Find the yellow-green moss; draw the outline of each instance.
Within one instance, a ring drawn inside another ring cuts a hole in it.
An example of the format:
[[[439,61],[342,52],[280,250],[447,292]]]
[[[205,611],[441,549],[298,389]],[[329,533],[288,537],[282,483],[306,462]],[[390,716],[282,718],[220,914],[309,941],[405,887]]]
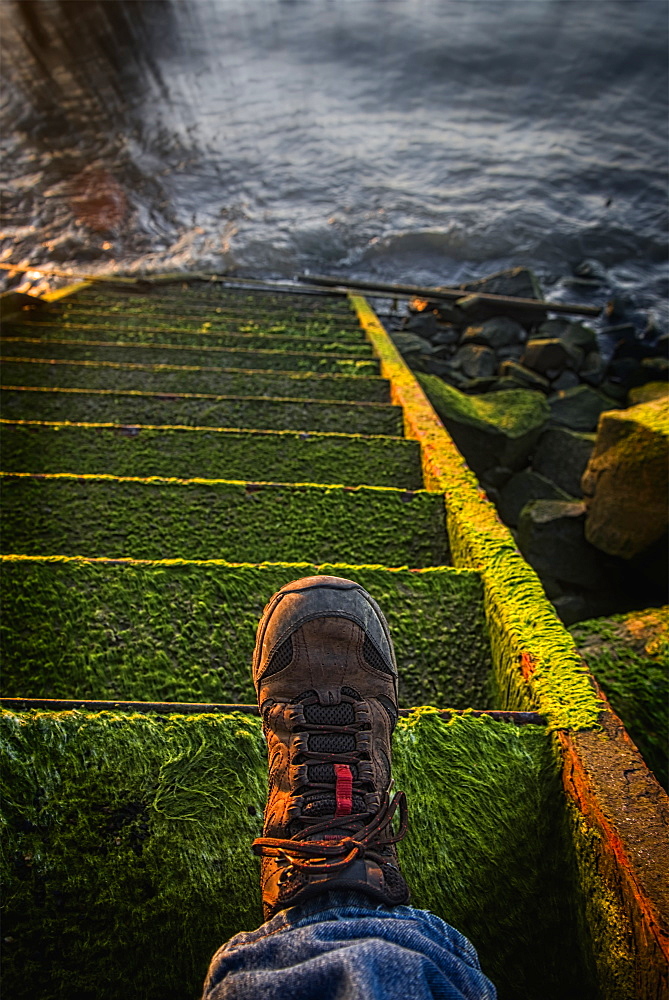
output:
[[[510,533],[498,517],[413,376],[365,300],[355,295],[350,298],[381,362],[382,375],[390,380],[392,401],[404,405],[405,433],[421,443],[425,485],[444,492],[449,540],[454,565],[480,571],[484,586],[487,619],[493,655],[494,680],[499,706],[518,709],[538,708],[548,717],[550,727],[581,729],[597,727],[601,706],[596,697],[590,676],[580,661],[574,642],[547,601],[538,577],[521,556]]]
[[[14,1000],[33,997],[37,988],[41,1000],[184,999],[197,996],[211,955],[232,933],[261,923],[257,864],[249,845],[260,832],[266,784],[265,751],[259,719],[241,715],[162,716],[38,712],[0,715],[3,790],[4,992]],[[393,743],[396,784],[408,792],[412,826],[401,848],[401,862],[417,906],[428,907],[474,939],[484,970],[498,986],[500,1000],[585,1000],[591,996],[587,970],[576,935],[574,869],[564,830],[564,808],[558,773],[544,729],[465,717],[446,723],[432,713],[400,721]]]

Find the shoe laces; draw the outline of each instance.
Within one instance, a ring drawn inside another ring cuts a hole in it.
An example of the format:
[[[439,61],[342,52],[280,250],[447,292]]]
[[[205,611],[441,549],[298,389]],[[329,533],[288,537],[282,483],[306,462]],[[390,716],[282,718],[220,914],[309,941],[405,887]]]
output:
[[[347,724],[307,721],[309,709],[315,709],[310,714],[317,717],[337,713],[338,706],[320,706],[316,697],[309,693],[297,699],[303,705],[305,720],[299,727],[300,734],[308,738],[307,745],[300,748],[297,755],[307,768],[332,765],[335,783],[308,779],[308,804],[318,804],[318,791],[325,792],[329,798],[334,790],[334,812],[323,821],[303,810],[293,818],[306,828],[289,838],[260,837],[253,841],[252,850],[258,856],[281,858],[300,871],[330,874],[347,866],[358,857],[370,857],[383,864],[389,860],[380,852],[404,838],[408,827],[408,810],[404,792],[396,792],[391,801],[389,794],[394,782],[382,793],[379,807],[374,811],[367,809],[353,812],[354,801],[364,797],[363,783],[359,775],[363,764],[357,744],[357,734],[369,727],[369,723],[353,721]],[[341,737],[354,736],[356,749],[332,752],[322,749],[309,749],[312,736],[322,737],[321,744],[342,742]],[[355,691],[346,692],[342,700],[351,704],[361,700]],[[393,833],[392,820],[399,809],[399,830]]]

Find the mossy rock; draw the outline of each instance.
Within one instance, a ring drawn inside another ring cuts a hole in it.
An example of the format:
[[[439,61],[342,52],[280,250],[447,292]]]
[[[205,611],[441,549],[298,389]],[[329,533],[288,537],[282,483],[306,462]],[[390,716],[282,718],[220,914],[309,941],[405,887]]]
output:
[[[628,399],[631,406],[652,401],[657,399],[661,399],[669,396],[669,384],[666,382],[649,382],[644,385],[629,389]]]
[[[389,404],[336,401],[326,403],[318,400],[186,395],[165,398],[158,394],[127,392],[44,389],[3,390],[0,394],[4,419],[85,423],[111,423],[124,426],[140,425],[210,427],[347,433],[354,427],[359,434],[402,436],[402,407]]]
[[[375,402],[390,402],[388,382],[382,378],[344,375],[244,370],[219,368],[213,366],[193,368],[178,365],[158,366],[111,363],[106,364],[81,361],[62,361],[54,363],[45,359],[32,361],[4,361],[2,367],[3,385],[12,387],[35,386],[53,388],[105,389],[119,392],[131,390],[163,394],[198,393],[217,395],[282,397]]]
[[[620,715],[630,735],[660,782],[667,788],[669,781],[667,750],[669,743],[669,606],[581,622],[570,629],[582,655],[604,690],[615,712]]]
[[[211,563],[116,565],[75,560],[23,560],[0,563],[2,607],[2,688],[4,696],[70,699],[255,703],[250,667],[258,620],[272,594],[296,578],[323,572],[357,580],[378,601],[388,619],[395,646],[400,678],[400,704],[407,707],[428,702],[462,708],[489,708],[490,651],[484,615],[481,583],[477,573],[451,569],[422,571],[315,565],[233,566]]]
[[[237,432],[228,430],[148,429],[144,427],[47,426],[5,424],[2,431],[2,462],[4,472],[112,474],[116,476],[167,477],[293,482],[385,486],[420,490],[423,485],[419,442],[391,438],[354,435],[328,435],[289,431],[266,433]]]
[[[37,981],[42,1000],[77,997],[184,1000],[198,995],[211,954],[231,935],[261,923],[257,861],[249,850],[252,839],[260,834],[266,782],[265,750],[259,719],[241,715],[166,716],[37,712],[18,716],[3,712],[0,729],[4,761],[4,989],[15,1000],[34,996]],[[446,723],[426,710],[398,724],[394,742],[394,771],[397,787],[407,790],[411,816],[410,832],[400,847],[401,862],[417,907],[428,907],[474,940],[485,972],[497,984],[500,1000],[592,996],[576,932],[577,898],[571,857],[564,833],[564,807],[558,766],[543,728],[522,727],[463,716]]]
[[[669,396],[623,410],[615,410],[601,416],[593,452],[582,478],[582,483],[588,509],[585,530],[588,541],[607,554],[629,559],[647,549],[665,535],[669,522],[669,484],[667,478],[667,458],[669,442]]]
[[[154,559],[170,558],[223,559],[234,562],[288,561],[333,562],[413,567],[443,565],[449,562],[443,496],[434,493],[365,487],[328,487],[221,482],[217,484],[178,480],[128,480],[77,476],[35,477],[19,475],[3,477],[3,545],[14,553],[34,555],[55,554],[92,557]]]
[[[435,376],[417,373],[416,377],[436,411],[472,469],[478,476],[495,465],[519,470],[524,465],[549,416],[548,404],[541,393],[523,389],[497,392],[473,396],[464,394]]]

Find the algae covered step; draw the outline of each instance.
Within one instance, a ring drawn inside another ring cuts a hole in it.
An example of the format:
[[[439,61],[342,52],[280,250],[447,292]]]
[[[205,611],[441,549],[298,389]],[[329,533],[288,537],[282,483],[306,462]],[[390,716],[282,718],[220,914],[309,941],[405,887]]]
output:
[[[185,333],[239,334],[272,336],[278,338],[304,337],[318,341],[337,339],[346,342],[362,342],[362,333],[359,324],[339,322],[329,319],[307,321],[291,317],[277,320],[234,314],[203,313],[195,315],[182,312],[177,306],[163,313],[141,314],[135,315],[113,310],[103,313],[80,310],[66,312],[59,315],[54,313],[41,315],[39,320],[29,321],[31,327],[50,327],[57,322],[62,330],[77,329],[83,327],[103,333],[115,330],[121,330],[136,334],[145,329],[158,334],[174,331]]]
[[[278,372],[215,366],[145,365],[126,363],[16,359],[2,360],[2,385],[15,387],[32,386],[150,391],[165,393],[202,393],[206,394],[324,399],[376,402],[390,402],[388,381],[376,376],[358,376],[287,371]]]
[[[393,635],[399,671],[400,705],[431,703],[458,708],[489,706],[490,652],[484,617],[482,588],[478,573],[450,568],[415,571],[356,566],[295,564],[230,566],[223,563],[184,563],[114,564],[72,559],[17,559],[0,562],[2,689],[3,696],[158,701],[252,703],[255,698],[250,669],[258,619],[272,594],[296,578],[322,573],[354,579],[372,594],[384,611]]]
[[[123,341],[129,343],[158,344],[167,343],[192,347],[209,347],[259,349],[283,349],[291,351],[324,352],[365,358],[373,356],[372,345],[363,339],[359,330],[357,340],[340,340],[323,336],[319,338],[295,334],[217,332],[209,330],[199,332],[172,330],[168,327],[148,327],[144,325],[135,327],[98,328],[92,324],[81,323],[77,326],[64,326],[56,322],[37,322],[18,325],[3,324],[0,334],[4,347],[11,339],[36,340],[46,342],[67,339],[73,341],[87,341],[93,339],[110,342]]]
[[[229,368],[270,369],[276,371],[299,371],[364,376],[379,376],[379,362],[373,359],[270,347],[252,349],[215,346],[197,347],[165,343],[120,343],[87,340],[83,341],[23,339],[9,338],[2,341],[3,361],[13,357],[55,360],[129,364]]]
[[[355,435],[307,434],[294,431],[260,432],[203,429],[53,425],[32,425],[3,423],[2,428],[2,469],[6,472],[111,474],[116,476],[165,477],[326,483],[331,484],[387,486],[420,490],[423,485],[419,443],[403,439]]]
[[[35,712],[18,715],[4,711],[0,719],[0,740],[6,761],[2,776],[6,850],[2,860],[5,895],[3,983],[6,995],[18,1000],[34,996],[36,980],[42,1000],[78,997],[187,1000],[198,995],[212,953],[232,934],[261,924],[258,866],[249,845],[261,831],[266,788],[266,750],[259,719],[240,714],[175,716]],[[484,972],[496,983],[500,1000],[584,1000],[594,994],[577,938],[579,898],[565,828],[559,769],[545,729],[457,715],[448,722],[424,708],[398,723],[392,748],[396,786],[408,792],[410,831],[398,850],[415,906],[428,908],[474,939]]]
[[[300,399],[276,399],[251,396],[181,395],[166,396],[160,393],[116,392],[112,390],[45,389],[31,388],[1,391],[1,411],[5,419],[47,421],[113,423],[119,425],[175,425],[273,430],[297,430],[303,433],[332,432],[398,436],[402,434],[402,408],[391,404]]]
[[[19,474],[2,477],[3,528],[2,545],[5,553],[148,559],[177,558],[207,559],[218,558],[236,562],[288,561],[367,563],[416,567],[448,564],[443,498],[441,494],[370,487],[330,487],[155,479],[139,480],[76,476],[30,476]]]

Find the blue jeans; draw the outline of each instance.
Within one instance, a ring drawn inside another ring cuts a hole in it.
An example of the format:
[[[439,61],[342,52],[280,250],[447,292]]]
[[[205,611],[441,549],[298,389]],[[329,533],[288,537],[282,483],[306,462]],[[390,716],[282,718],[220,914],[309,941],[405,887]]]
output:
[[[495,1000],[496,990],[481,971],[475,948],[464,936],[432,913],[406,906],[386,907],[359,893],[329,892],[281,912],[255,931],[240,933],[221,947],[212,959],[204,988],[203,1000],[435,1000]]]

